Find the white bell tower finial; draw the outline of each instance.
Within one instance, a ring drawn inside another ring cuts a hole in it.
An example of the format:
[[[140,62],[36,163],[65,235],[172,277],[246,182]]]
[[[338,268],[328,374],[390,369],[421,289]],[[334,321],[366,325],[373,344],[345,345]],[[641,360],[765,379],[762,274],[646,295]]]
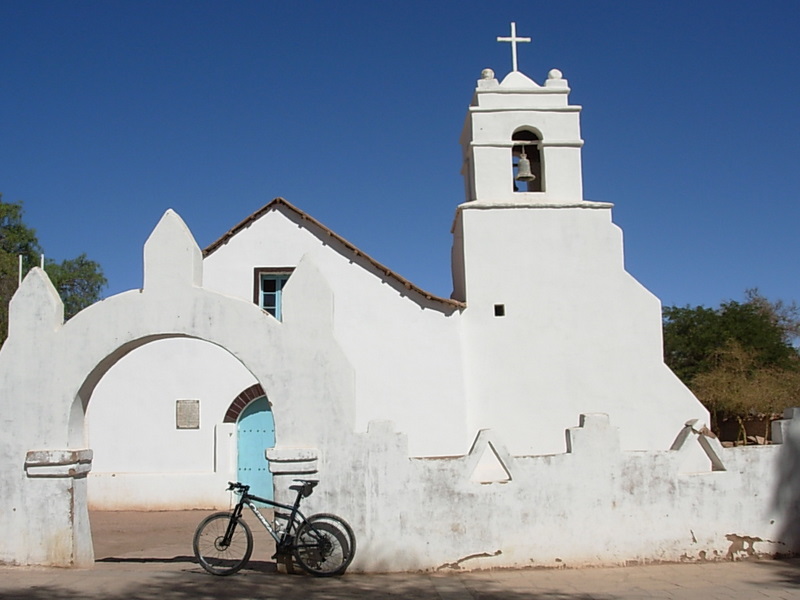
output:
[[[511,37],[497,37],[497,42],[510,42],[512,50],[512,69],[514,72],[518,71],[517,50],[517,43],[527,43],[531,42],[531,37],[517,37],[516,32],[516,26],[515,22],[511,22]]]

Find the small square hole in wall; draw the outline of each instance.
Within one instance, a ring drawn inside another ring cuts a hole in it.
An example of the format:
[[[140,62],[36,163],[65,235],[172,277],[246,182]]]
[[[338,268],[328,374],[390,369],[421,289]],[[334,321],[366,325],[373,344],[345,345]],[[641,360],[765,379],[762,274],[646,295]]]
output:
[[[495,304],[494,307],[494,316],[497,317],[501,317],[505,316],[505,305],[503,304]]]

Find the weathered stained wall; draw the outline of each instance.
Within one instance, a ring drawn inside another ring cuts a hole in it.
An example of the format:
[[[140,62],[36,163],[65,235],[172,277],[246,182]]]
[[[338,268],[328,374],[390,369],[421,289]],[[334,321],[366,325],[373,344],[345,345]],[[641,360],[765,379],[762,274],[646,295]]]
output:
[[[679,432],[674,450],[633,452],[620,450],[619,431],[601,414],[583,415],[581,426],[567,430],[569,452],[552,455],[512,456],[492,431],[482,431],[469,455],[453,458],[409,459],[404,436],[387,423],[374,423],[367,434],[357,436],[351,444],[353,484],[366,491],[366,503],[327,493],[324,479],[308,506],[338,512],[351,520],[359,537],[359,557],[353,568],[370,571],[430,569],[464,569],[536,566],[548,567],[614,565],[660,561],[697,561],[739,558],[748,555],[798,552],[799,490],[795,469],[800,457],[800,411],[794,409],[780,424],[782,445],[726,448],[698,431],[699,424]],[[475,470],[487,448],[503,462],[510,479],[504,482],[475,480]]]

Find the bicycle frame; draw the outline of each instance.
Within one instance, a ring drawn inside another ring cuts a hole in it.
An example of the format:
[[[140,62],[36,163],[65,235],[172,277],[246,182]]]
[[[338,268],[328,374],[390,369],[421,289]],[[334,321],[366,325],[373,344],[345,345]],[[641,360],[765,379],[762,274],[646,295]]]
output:
[[[293,505],[285,504],[243,492],[233,511],[232,517],[225,535],[225,542],[229,543],[234,531],[235,525],[242,516],[244,506],[248,507],[277,543],[278,551],[290,545],[292,531],[296,526],[307,522],[305,515],[300,511],[299,507],[303,494],[299,492]],[[277,508],[290,511],[288,515],[276,512],[274,517],[287,520],[287,526],[281,531],[277,531],[260,512],[254,502],[255,501]]]

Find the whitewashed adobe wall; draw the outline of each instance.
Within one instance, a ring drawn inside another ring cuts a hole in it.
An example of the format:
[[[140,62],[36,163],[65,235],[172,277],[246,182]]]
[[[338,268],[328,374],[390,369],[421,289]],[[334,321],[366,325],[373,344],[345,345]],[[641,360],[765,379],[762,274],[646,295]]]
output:
[[[7,534],[0,541],[0,561],[25,564],[91,564],[91,550],[85,501],[85,476],[91,464],[91,451],[79,447],[86,388],[118,357],[116,352],[157,335],[191,335],[219,344],[239,358],[266,388],[284,374],[297,384],[272,397],[276,421],[286,424],[278,458],[314,458],[322,482],[307,508],[339,513],[353,523],[361,549],[352,569],[363,571],[533,565],[616,564],[632,560],[694,560],[752,552],[796,550],[798,492],[794,477],[800,445],[797,418],[782,424],[776,437],[782,445],[726,450],[688,428],[678,432],[673,450],[627,452],[620,448],[619,432],[605,415],[586,414],[579,427],[569,430],[567,454],[517,457],[495,431],[480,431],[471,451],[460,457],[409,458],[408,436],[386,421],[372,421],[365,432],[356,432],[351,369],[329,336],[332,295],[316,269],[302,262],[295,273],[302,289],[314,289],[313,296],[298,301],[297,313],[278,327],[251,304],[201,289],[198,271],[189,277],[170,267],[160,271],[169,281],[149,275],[146,289],[107,300],[66,325],[59,326],[59,301],[42,271],[31,273],[13,301],[11,344],[0,349],[0,378],[4,416],[0,462],[2,525]],[[160,249],[176,247],[160,257],[184,253],[187,236],[170,216],[173,226],[157,230]],[[278,474],[275,490],[283,497],[292,474]],[[30,369],[34,354],[53,370],[52,375]],[[325,357],[324,364],[308,354],[309,339]],[[183,260],[183,270],[191,272],[199,263]],[[262,368],[262,364],[277,365],[278,372]],[[83,358],[58,362],[63,356]]]
[[[99,382],[87,407],[85,446],[93,450],[92,470],[89,476],[88,494],[90,509],[111,510],[162,510],[228,506],[229,498],[223,491],[227,481],[236,479],[236,449],[235,424],[222,422],[232,399],[257,382],[253,374],[226,350],[208,342],[192,339],[172,338],[150,343],[121,358]],[[198,428],[177,428],[176,405],[179,400],[196,401],[199,409]]]
[[[371,420],[390,420],[409,435],[409,450],[412,456],[445,456],[464,451],[471,441],[473,432],[467,430],[464,403],[465,392],[460,349],[459,312],[455,306],[429,299],[397,283],[393,277],[377,269],[357,250],[345,247],[334,237],[310,223],[306,215],[282,201],[276,201],[273,208],[252,221],[204,260],[207,287],[245,299],[253,299],[253,267],[292,267],[305,263],[313,264],[326,281],[335,300],[330,316],[334,335],[355,373],[355,431],[364,432]],[[283,304],[285,318],[294,318],[297,304],[310,293],[293,274],[287,283]],[[276,420],[276,435],[279,446],[285,425]]]
[[[610,206],[586,202],[565,207],[545,207],[535,204],[500,207],[468,203],[460,207],[456,225],[463,238],[467,308],[463,313],[464,351],[472,431],[486,427],[499,431],[514,454],[562,452],[564,448],[563,432],[580,413],[603,412],[613,415],[625,450],[668,449],[681,425],[691,418],[707,421],[707,410],[662,362],[661,303],[624,270],[621,230],[611,222]],[[504,307],[505,316],[495,317],[493,309],[498,303]]]
[[[0,540],[0,563],[90,566],[93,556],[87,511],[86,476],[91,467],[92,451],[83,447],[85,411],[96,385],[110,367],[131,351],[161,338],[192,337],[225,348],[265,387],[285,390],[271,398],[276,418],[287,424],[286,445],[297,446],[306,435],[314,442],[342,447],[341,438],[353,429],[352,371],[330,334],[331,294],[312,264],[299,265],[294,275],[310,295],[295,302],[295,319],[288,319],[280,326],[254,304],[203,289],[201,253],[184,223],[169,210],[145,245],[144,287],[97,303],[64,324],[62,304],[43,270],[34,269],[25,279],[10,304],[9,336],[0,350],[0,410],[0,524],[5,534]],[[181,493],[172,477],[161,478],[161,493]],[[294,381],[291,387],[276,384],[281,377]],[[340,426],[327,436],[325,426],[331,422]],[[334,485],[328,488],[341,497],[345,491]],[[219,488],[225,484],[220,472]],[[315,359],[324,354],[324,363]]]
[[[633,452],[620,450],[619,432],[604,414],[582,415],[580,426],[568,429],[569,453],[543,456],[511,456],[502,441],[488,431],[481,432],[468,456],[448,460],[406,459],[404,434],[376,425],[366,437],[365,467],[379,484],[380,494],[395,501],[368,515],[358,528],[372,532],[363,549],[367,557],[359,566],[368,570],[469,569],[519,566],[572,567],[672,561],[681,562],[734,559],[763,554],[789,554],[800,550],[800,484],[795,476],[800,459],[800,409],[792,409],[778,425],[776,439],[782,443],[773,446],[722,448],[717,440],[705,436],[699,423],[682,431],[673,450]],[[501,459],[509,474],[506,482],[482,483],[473,473],[486,452]]]
[[[255,267],[288,268],[312,264],[336,299],[328,316],[332,334],[354,373],[354,432],[365,432],[370,421],[390,421],[407,436],[410,457],[464,455],[477,430],[492,427],[516,455],[563,452],[563,433],[581,413],[604,412],[614,415],[624,450],[666,449],[687,418],[707,419],[707,411],[662,363],[660,303],[624,270],[621,231],[611,222],[611,205],[582,200],[579,108],[568,104],[568,83],[554,70],[543,87],[516,71],[498,83],[489,72],[479,81],[463,132],[468,201],[456,209],[453,261],[454,297],[465,304],[457,308],[404,287],[358,251],[284,201],[275,201],[240,224],[203,260],[205,287],[252,302]],[[195,396],[157,384],[183,382],[186,389],[194,389],[198,370],[222,380],[239,381],[236,362],[194,352],[184,341],[185,368],[166,366],[153,344],[138,353],[153,352],[148,366],[133,367],[147,373],[150,386],[122,363],[106,374],[89,414],[90,431],[104,431],[115,407],[135,399],[143,410],[129,413],[129,430],[151,432],[151,421],[174,403],[169,393]],[[170,473],[181,478],[192,492],[184,496],[185,507],[216,505],[222,500],[210,491],[227,465],[227,478],[235,477],[235,431],[221,422],[234,391],[215,395],[209,385],[202,393],[202,431],[194,438],[210,450],[159,461],[154,458],[170,447],[182,448],[192,434],[161,428],[161,437],[145,451],[154,474]],[[130,452],[110,433],[88,440],[99,454],[89,493],[96,508],[178,508],[181,504],[148,485],[149,474],[128,467]],[[546,185],[539,193],[514,193],[510,178],[510,138],[520,124],[534,127],[542,137]],[[285,290],[283,311],[289,322],[312,292],[293,275]],[[295,382],[276,376],[277,386],[264,388],[268,398],[283,395]],[[276,420],[277,447],[286,446],[293,425]],[[506,310],[502,318],[493,316],[497,304]],[[277,374],[275,364],[262,367]]]

